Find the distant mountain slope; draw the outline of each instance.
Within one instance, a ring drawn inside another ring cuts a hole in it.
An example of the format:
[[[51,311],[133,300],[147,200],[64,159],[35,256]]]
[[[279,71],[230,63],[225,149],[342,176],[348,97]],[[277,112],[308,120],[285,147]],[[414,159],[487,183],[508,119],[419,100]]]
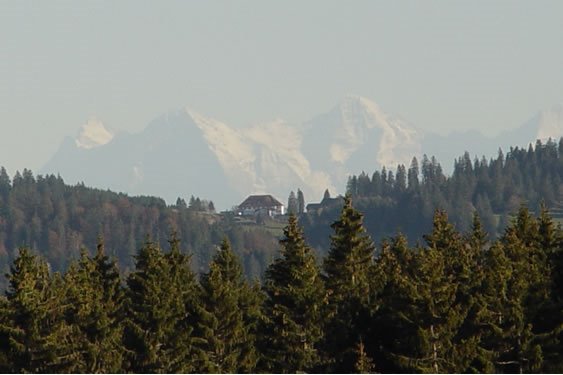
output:
[[[190,109],[172,111],[153,120],[142,132],[135,134],[120,133],[115,136],[100,123],[93,120],[83,127],[76,139],[66,138],[57,152],[42,169],[40,173],[59,173],[72,183],[82,181],[89,185],[135,194],[158,195],[173,203],[177,197],[199,196],[208,199],[213,198],[218,209],[227,209],[239,203],[249,194],[260,193],[272,194],[284,202],[291,190],[301,189],[308,200],[317,201],[327,187],[331,192],[343,192],[349,175],[385,167],[394,170],[400,162],[408,167],[413,156],[435,155],[438,161],[447,161],[443,166],[445,173],[450,173],[454,167],[448,163],[466,150],[473,156],[495,157],[499,147],[519,146],[524,147],[538,139],[557,138],[563,135],[563,105],[539,113],[518,129],[489,138],[475,131],[455,132],[445,135],[422,131],[397,116],[386,113],[374,102],[362,97],[349,95],[331,110],[299,125],[289,124],[281,120],[243,128],[234,128],[225,123],[206,117]]]
[[[117,135],[108,143],[86,149],[79,146],[69,138],[65,139],[62,146],[49,162],[42,168],[42,173],[58,173],[70,182],[82,181],[88,185],[134,194],[161,195],[170,202],[174,202],[177,197],[188,197],[192,195],[206,197],[220,197],[223,203],[238,203],[239,196],[228,188],[229,184],[222,167],[204,137],[203,131],[186,111],[175,111],[153,120],[143,132],[136,134],[121,133]]]
[[[445,135],[428,132],[424,136],[422,143],[423,153],[436,156],[437,160],[443,163],[444,170],[450,174],[453,170],[452,160],[465,151],[469,152],[471,156],[484,156],[488,159],[497,155],[500,147],[506,152],[512,147],[527,148],[530,143],[535,144],[539,138],[545,144],[549,138],[557,141],[563,134],[563,103],[549,109],[540,111],[518,128],[502,132],[494,137],[487,137],[477,131],[455,131]]]
[[[396,165],[400,163],[409,163],[413,155],[419,155],[421,151],[421,132],[405,121],[386,113],[375,103],[365,98],[349,95],[336,107],[324,114],[318,116],[307,122],[304,126],[304,132],[303,151],[315,169],[330,171],[332,181],[340,190],[344,186],[349,175],[353,173],[358,173],[364,168],[387,165]]]

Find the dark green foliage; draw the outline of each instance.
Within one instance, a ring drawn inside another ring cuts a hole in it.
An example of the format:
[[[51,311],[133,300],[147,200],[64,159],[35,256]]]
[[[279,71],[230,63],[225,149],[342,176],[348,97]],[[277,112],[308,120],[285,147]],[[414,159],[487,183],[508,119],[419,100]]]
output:
[[[302,192],[299,188],[297,192],[298,208],[298,214],[300,215],[304,213],[305,211],[305,201],[303,192]]]
[[[260,309],[260,299],[250,295],[257,292],[250,287],[244,278],[240,262],[225,239],[210,265],[210,271],[202,276],[201,281],[203,302],[199,314],[200,318],[199,327],[203,340],[200,346],[204,356],[202,363],[198,365],[199,371],[215,373],[243,373],[254,372],[258,358],[255,348],[256,324],[256,315]]]
[[[370,340],[373,353],[371,353],[377,362],[378,370],[382,372],[399,372],[412,370],[398,363],[398,357],[411,355],[411,348],[414,344],[415,324],[406,312],[411,306],[411,296],[414,292],[414,284],[412,280],[415,271],[413,266],[414,252],[409,249],[406,238],[400,234],[390,242],[386,241],[382,244],[380,253],[375,263],[373,280],[374,288],[379,291],[378,296],[380,307],[375,313],[371,323],[371,335],[366,339]]]
[[[128,299],[126,329],[126,345],[130,355],[130,369],[134,372],[142,373],[165,372],[169,373],[182,372],[193,372],[199,357],[194,345],[193,326],[190,321],[199,307],[200,291],[190,267],[188,256],[180,253],[178,239],[172,238],[170,252],[164,254],[154,242],[147,241],[136,257],[136,270],[127,278],[128,292]]]
[[[433,158],[423,157],[420,164],[414,157],[408,172],[403,164],[396,167],[395,179],[391,179],[388,170],[375,171],[371,177],[364,173],[349,178],[346,192],[354,198],[355,206],[366,215],[364,226],[373,239],[393,236],[398,230],[405,234],[413,244],[431,229],[432,216],[436,209],[446,210],[459,231],[471,230],[473,212],[477,210],[484,228],[494,239],[501,236],[511,217],[523,202],[534,209],[543,200],[553,216],[563,218],[563,196],[560,188],[563,181],[563,161],[556,142],[549,141],[543,145],[540,141],[529,149],[511,148],[505,156],[501,151],[497,158],[472,160],[467,152],[455,161],[452,176],[446,177],[439,163]],[[326,226],[325,216],[331,216],[331,212],[307,214],[307,220],[303,220],[305,232],[312,246],[328,250],[327,237],[318,229]]]
[[[295,194],[294,191],[291,191],[289,196],[288,199],[287,210],[288,214],[294,214],[294,215],[298,214],[299,208],[299,203]]]
[[[0,264],[7,273],[8,289],[0,299],[0,372],[150,372],[388,372],[477,373],[563,372],[562,229],[553,218],[561,219],[562,138],[558,149],[552,142],[525,150],[513,149],[493,160],[471,160],[467,153],[457,161],[453,177],[447,179],[435,159],[426,157],[395,173],[386,169],[349,178],[348,187],[365,216],[352,206],[352,197],[327,199],[315,211],[298,217],[330,250],[324,259],[322,275],[295,216],[290,216],[281,241],[281,255],[266,269],[264,284],[246,282],[241,265],[257,276],[274,257],[277,241],[263,229],[250,226],[243,229],[231,215],[213,215],[210,202],[193,197],[188,205],[182,198],[168,208],[161,199],[146,197],[133,198],[78,186],[69,187],[53,176],[34,178],[28,169],[15,175],[12,182],[0,167]],[[406,234],[425,233],[423,245],[410,246],[406,235],[385,238],[377,251],[365,229],[395,235],[397,221]],[[91,242],[101,232],[107,239],[92,256],[83,250],[78,260],[70,261],[86,240]],[[173,230],[182,235],[194,260],[180,249],[178,237],[173,234],[168,252],[161,251],[162,234]],[[158,241],[147,240],[132,261],[127,257],[135,251],[140,232],[153,234]],[[19,252],[12,251],[20,242],[47,249],[40,258],[23,247]],[[525,197],[533,207],[543,197],[546,203],[535,214],[520,204]],[[232,241],[224,241],[219,252],[212,251],[225,235]],[[303,209],[298,191],[296,213]],[[433,211],[437,206],[449,209],[451,222],[445,210]],[[120,271],[126,275],[126,283],[121,282]]]
[[[75,338],[74,327],[67,324],[64,318],[66,308],[63,298],[65,287],[59,275],[51,278],[48,271],[47,264],[25,248],[21,248],[8,276],[10,286],[6,294],[6,299],[2,303],[2,318],[0,324],[0,335],[4,340],[4,365],[8,372],[33,372],[37,373],[54,372],[71,372],[75,370],[74,363],[78,356],[78,352],[73,344]]]
[[[298,225],[296,216],[291,215],[284,230],[284,238],[280,240],[281,250],[281,257],[275,260],[267,270],[264,285],[266,296],[264,308],[265,320],[262,330],[262,342],[263,354],[262,366],[266,371],[290,373],[315,371],[322,362],[322,354],[319,346],[323,336],[323,328],[326,296],[318,267],[313,252],[305,243],[301,229]]]
[[[375,302],[371,286],[370,279],[373,264],[374,246],[371,240],[365,231],[362,224],[363,215],[352,207],[351,197],[347,196],[339,219],[331,225],[334,233],[331,237],[331,246],[328,256],[324,262],[325,281],[328,297],[328,317],[325,331],[326,349],[329,357],[335,362],[329,366],[333,371],[344,372],[353,371],[355,362],[354,349],[356,344],[360,341],[367,330],[366,324],[370,319]]]
[[[191,267],[199,272],[206,272],[215,245],[225,236],[230,240],[237,254],[242,257],[245,274],[249,277],[256,277],[261,275],[277,251],[277,241],[273,235],[260,226],[239,226],[232,216],[217,214],[211,201],[193,198],[193,207],[188,207],[185,200],[180,198],[173,205],[167,206],[162,199],[151,197],[133,197],[104,190],[88,188],[81,184],[73,186],[66,185],[61,177],[51,175],[34,177],[29,170],[17,174],[12,181],[0,166],[0,290],[6,290],[7,281],[3,275],[9,271],[9,266],[17,256],[17,248],[21,246],[31,247],[49,263],[52,271],[65,272],[73,260],[77,258],[82,248],[94,245],[100,235],[104,238],[106,254],[116,259],[121,270],[129,273],[134,267],[133,256],[143,244],[143,237],[148,233],[161,248],[166,248],[168,235],[175,230],[182,239],[184,247],[193,254]]]
[[[116,263],[105,254],[103,242],[99,242],[95,257],[89,257],[84,250],[78,264],[72,265],[65,276],[66,294],[66,301],[68,305],[67,320],[70,325],[76,327],[75,338],[77,349],[80,354],[74,363],[74,372],[89,373],[114,373],[123,371],[124,351],[122,342],[123,330],[124,294],[118,269]]]
[[[425,236],[426,245],[411,248],[403,235],[384,241],[374,261],[372,244],[362,227],[362,216],[347,197],[340,218],[333,223],[332,250],[324,262],[325,276],[321,278],[312,251],[305,243],[295,216],[291,216],[281,241],[281,255],[267,270],[262,296],[259,285],[245,282],[239,261],[225,240],[199,283],[190,268],[190,258],[179,250],[179,240],[173,235],[170,251],[164,254],[156,244],[148,240],[136,256],[136,267],[122,286],[116,264],[108,259],[101,242],[93,258],[84,251],[63,277],[49,272],[46,262],[22,248],[9,273],[10,287],[0,302],[0,370],[7,372],[254,372],[411,372],[454,373],[477,372],[558,372],[563,366],[561,351],[562,319],[560,285],[562,232],[543,207],[537,219],[522,206],[500,240],[489,242],[477,214],[472,218],[472,230],[461,236],[442,210],[435,213],[432,230]]]

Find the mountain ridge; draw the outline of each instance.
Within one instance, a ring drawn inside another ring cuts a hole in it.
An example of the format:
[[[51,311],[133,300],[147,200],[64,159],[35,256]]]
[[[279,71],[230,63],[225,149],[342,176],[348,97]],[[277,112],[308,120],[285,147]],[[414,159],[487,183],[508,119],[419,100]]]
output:
[[[563,135],[563,105],[555,106],[548,110],[542,111],[518,128],[492,137],[487,137],[476,131],[454,132],[444,135],[423,131],[396,115],[387,113],[375,102],[357,95],[347,95],[335,107],[300,124],[289,124],[281,119],[258,125],[236,128],[227,123],[204,115],[188,107],[170,111],[157,117],[139,133],[111,133],[97,120],[91,120],[84,126],[76,139],[65,139],[59,149],[40,171],[44,173],[60,173],[68,180],[135,194],[147,194],[163,196],[167,201],[173,201],[178,197],[200,196],[204,198],[217,197],[216,206],[225,210],[237,204],[249,194],[271,193],[283,202],[291,190],[301,189],[310,200],[319,199],[326,188],[334,193],[343,192],[349,176],[367,168],[382,168],[393,169],[399,164],[409,165],[413,156],[420,158],[422,154],[435,155],[439,161],[451,160],[461,152],[468,151],[472,155],[492,157],[499,147],[534,142],[536,137]],[[451,166],[445,165],[444,170],[449,171]]]

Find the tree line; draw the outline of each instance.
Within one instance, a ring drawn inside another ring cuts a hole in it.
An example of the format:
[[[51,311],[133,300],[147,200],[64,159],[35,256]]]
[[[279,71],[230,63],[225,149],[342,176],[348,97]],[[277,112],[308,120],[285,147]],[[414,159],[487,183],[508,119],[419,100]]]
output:
[[[223,237],[227,237],[242,260],[246,275],[252,277],[261,275],[277,251],[277,239],[262,227],[242,228],[235,223],[233,215],[215,215],[213,203],[193,196],[187,201],[179,197],[175,204],[167,205],[163,199],[145,196],[133,197],[119,193],[87,187],[82,184],[72,186],[65,183],[60,176],[48,175],[35,177],[31,171],[26,169],[10,178],[2,166],[0,172],[0,290],[4,290],[6,286],[4,275],[17,255],[17,249],[22,246],[33,248],[42,255],[53,271],[65,271],[71,262],[79,258],[81,249],[86,244],[95,244],[99,235],[103,236],[106,252],[116,258],[122,271],[127,272],[134,268],[134,255],[143,242],[143,238],[148,234],[162,248],[166,247],[169,234],[174,231],[182,238],[185,249],[193,254],[191,264],[194,270],[199,273],[207,270],[212,250]]]
[[[399,165],[395,172],[384,167],[370,175],[363,173],[349,177],[346,192],[353,197],[357,208],[366,214],[365,227],[373,238],[383,238],[392,235],[398,230],[406,234],[413,245],[430,230],[434,211],[438,208],[446,210],[458,229],[466,231],[471,228],[473,211],[478,213],[484,227],[493,238],[500,236],[514,214],[522,203],[535,210],[543,200],[553,216],[559,219],[563,218],[563,137],[557,142],[550,139],[545,143],[538,141],[527,148],[511,147],[506,154],[500,148],[497,156],[488,160],[484,157],[471,159],[468,152],[454,161],[453,174],[445,176],[441,165],[435,158],[424,155],[420,162],[415,156],[409,166]],[[312,245],[319,249],[328,249],[328,226],[338,215],[340,207],[329,206],[318,212],[308,213],[301,219]]]
[[[444,373],[485,372],[563,372],[562,250],[563,230],[553,222],[545,206],[534,216],[523,205],[498,239],[490,240],[478,216],[474,215],[470,231],[459,232],[442,210],[435,211],[431,230],[424,236],[424,244],[409,246],[406,236],[398,234],[376,246],[363,226],[363,215],[352,204],[351,196],[346,197],[338,218],[331,225],[330,250],[320,262],[306,240],[295,215],[290,216],[279,244],[281,254],[266,269],[262,284],[245,279],[240,260],[225,238],[214,254],[207,270],[198,278],[190,265],[192,258],[180,249],[180,239],[173,233],[166,251],[148,237],[134,257],[134,268],[122,277],[115,259],[106,254],[102,240],[93,254],[83,251],[79,259],[71,263],[66,272],[52,272],[43,258],[22,247],[10,268],[8,290],[0,302],[0,372],[132,372],[143,373],[212,372],[216,373],[281,372],[421,372]]]

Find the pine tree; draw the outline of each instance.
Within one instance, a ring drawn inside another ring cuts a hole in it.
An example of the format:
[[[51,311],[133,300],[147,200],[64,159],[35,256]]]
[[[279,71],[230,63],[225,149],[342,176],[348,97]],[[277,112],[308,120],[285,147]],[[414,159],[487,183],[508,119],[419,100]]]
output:
[[[563,372],[563,291],[561,283],[561,276],[563,272],[562,264],[561,229],[556,227],[554,221],[550,216],[546,206],[543,202],[540,207],[540,213],[537,219],[538,225],[538,243],[540,250],[546,257],[547,267],[549,271],[549,276],[546,281],[546,298],[533,323],[535,332],[540,334],[545,338],[542,343],[542,354],[544,358],[543,372]]]
[[[492,338],[493,350],[496,355],[495,362],[498,371],[507,372],[531,372],[539,369],[541,365],[541,348],[535,344],[532,329],[526,309],[526,303],[530,290],[530,280],[535,277],[534,273],[530,274],[527,264],[527,249],[522,240],[518,238],[515,227],[510,227],[505,234],[500,245],[508,261],[506,279],[506,292],[505,296],[494,295],[501,303],[496,310],[499,320],[498,330],[492,331],[496,333]],[[490,305],[495,305],[494,301],[490,301]]]
[[[0,335],[7,339],[7,360],[9,367],[9,372],[34,372],[38,373],[51,372],[72,372],[76,356],[72,341],[73,337],[72,327],[68,326],[64,320],[65,308],[63,301],[64,286],[59,275],[50,278],[47,264],[25,248],[21,248],[8,276],[9,282],[9,288],[6,293],[6,299],[2,307],[3,316],[0,326]]]
[[[416,191],[418,190],[420,185],[419,180],[419,174],[420,174],[418,161],[417,161],[416,157],[413,157],[411,164],[408,171],[407,177],[408,189],[411,191]]]
[[[173,236],[170,253],[164,254],[154,243],[147,241],[136,257],[136,269],[127,279],[128,291],[128,300],[126,334],[126,345],[131,354],[130,369],[134,372],[189,372],[198,371],[195,367],[199,357],[194,346],[193,328],[196,323],[192,321],[199,302],[200,291],[189,263],[189,257],[180,253],[177,239]]]
[[[478,354],[478,338],[472,336],[472,330],[464,328],[473,305],[471,294],[478,284],[473,282],[473,257],[469,249],[464,248],[461,237],[448,221],[444,211],[436,211],[432,232],[425,236],[427,247],[419,248],[414,255],[407,255],[406,244],[398,239],[391,249],[383,251],[381,262],[389,274],[381,295],[382,310],[376,315],[381,338],[384,344],[383,357],[390,363],[381,363],[392,371],[451,372],[463,372],[468,370],[472,361]]]
[[[284,238],[280,240],[281,250],[281,257],[277,259],[269,267],[266,272],[264,287],[266,293],[265,308],[266,319],[262,331],[264,354],[263,366],[266,371],[291,373],[316,371],[321,363],[322,357],[319,351],[319,345],[323,335],[322,329],[324,308],[326,299],[323,285],[313,252],[305,243],[302,230],[299,226],[295,215],[290,215],[287,225],[284,229]]]
[[[122,343],[124,310],[124,294],[118,269],[115,261],[111,261],[104,251],[104,244],[100,239],[95,256],[91,259],[84,250],[80,260],[76,266],[71,267],[65,276],[65,282],[67,289],[67,302],[69,306],[68,318],[69,323],[78,328],[77,337],[77,345],[80,356],[75,362],[76,367],[73,371],[91,373],[114,373],[123,371],[124,348]]]
[[[417,332],[417,323],[413,318],[413,304],[416,287],[414,280],[415,269],[414,264],[415,252],[408,247],[407,239],[401,234],[389,241],[383,241],[380,254],[376,261],[373,282],[378,284],[373,287],[379,291],[378,298],[380,305],[371,323],[370,335],[365,336],[367,340],[373,341],[370,346],[376,349],[372,356],[377,363],[378,370],[384,373],[412,372],[414,369],[410,362],[402,360],[414,356],[414,349],[416,345],[415,339]]]
[[[489,281],[488,287],[493,289],[486,290],[487,266],[487,256],[494,251],[489,249],[487,239],[488,235],[484,230],[479,215],[474,212],[471,232],[465,236],[465,256],[460,259],[470,265],[469,273],[463,273],[460,286],[463,296],[469,303],[467,317],[460,330],[460,337],[470,340],[471,357],[467,359],[466,372],[494,372],[493,353],[485,348],[483,342],[483,337],[487,335],[488,326],[484,319],[487,314],[488,295],[494,290],[494,282]],[[494,276],[502,279],[502,271]],[[501,280],[498,285],[503,285]]]
[[[291,191],[289,196],[288,199],[287,212],[290,214],[297,214],[298,212],[299,207],[298,206],[298,201],[295,195],[294,191]]]
[[[210,271],[202,276],[201,281],[203,302],[200,314],[202,318],[199,328],[202,332],[203,341],[201,346],[206,358],[198,370],[216,373],[243,373],[254,372],[257,356],[255,348],[253,327],[247,324],[246,316],[248,316],[245,310],[253,307],[245,304],[248,300],[247,295],[253,291],[245,280],[242,271],[242,266],[230,246],[229,242],[225,239],[210,265]]]
[[[9,320],[9,307],[7,299],[2,295],[0,297],[0,373],[10,373],[11,365],[9,355],[9,349],[10,347],[9,338],[11,323]]]
[[[530,372],[539,371],[543,365],[546,340],[550,335],[537,324],[543,320],[544,313],[549,305],[549,270],[546,263],[546,257],[538,247],[539,231],[537,223],[524,206],[520,208],[518,214],[501,239],[487,252],[484,273],[483,295],[486,299],[485,308],[482,312],[482,324],[486,324],[489,328],[483,335],[482,343],[485,350],[489,352],[497,372]]]
[[[362,223],[363,215],[352,207],[352,202],[350,196],[345,196],[344,205],[339,219],[331,225],[334,233],[331,237],[331,244],[328,256],[324,261],[325,280],[328,296],[328,310],[329,316],[325,330],[326,340],[326,350],[334,362],[331,366],[331,370],[339,372],[349,372],[354,370],[355,357],[354,353],[355,347],[361,336],[367,329],[366,325],[370,320],[374,307],[371,302],[376,302],[370,287],[370,279],[373,263],[374,245],[365,230]]]
[[[297,213],[300,215],[304,213],[305,211],[305,201],[303,192],[299,189],[298,188],[297,195],[298,205],[298,209]]]

